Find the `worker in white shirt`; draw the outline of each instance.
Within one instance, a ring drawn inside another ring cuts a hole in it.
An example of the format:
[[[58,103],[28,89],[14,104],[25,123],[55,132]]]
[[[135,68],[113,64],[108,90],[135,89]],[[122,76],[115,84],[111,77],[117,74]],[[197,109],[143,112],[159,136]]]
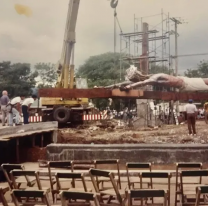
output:
[[[30,107],[34,102],[37,98],[37,97],[36,95],[32,95],[32,96],[31,98],[27,98],[23,101],[22,106],[22,110],[24,122],[24,124],[29,124],[29,109]]]
[[[22,102],[25,98],[25,96],[23,95],[16,97],[11,100],[11,102],[9,102],[7,106],[9,113],[9,126],[13,126],[13,120],[15,114],[15,123],[16,125],[20,125],[21,108],[21,104]]]
[[[193,104],[193,100],[191,99],[190,98],[189,102],[190,103],[185,106],[187,115],[187,121],[188,125],[189,135],[196,135],[196,125],[195,127],[196,122],[197,110],[196,105]]]

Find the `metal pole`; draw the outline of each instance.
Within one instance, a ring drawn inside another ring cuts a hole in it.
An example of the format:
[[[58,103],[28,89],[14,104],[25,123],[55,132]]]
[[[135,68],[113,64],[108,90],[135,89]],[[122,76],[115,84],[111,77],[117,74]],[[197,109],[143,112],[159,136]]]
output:
[[[168,15],[168,28],[169,42],[169,74],[171,74],[171,58],[170,51],[171,53],[170,49],[171,51],[170,46],[170,21],[169,12]]]
[[[178,37],[177,26],[177,22],[175,22],[175,76],[178,76]]]
[[[163,63],[164,55],[164,43],[163,38],[162,39],[162,69],[164,69],[164,61]],[[162,24],[162,37],[163,37],[163,9],[161,10]]]
[[[114,55],[116,52],[116,8],[114,11]]]
[[[121,60],[122,56],[122,35],[120,35],[120,80],[121,82],[121,77],[122,63],[122,58]]]

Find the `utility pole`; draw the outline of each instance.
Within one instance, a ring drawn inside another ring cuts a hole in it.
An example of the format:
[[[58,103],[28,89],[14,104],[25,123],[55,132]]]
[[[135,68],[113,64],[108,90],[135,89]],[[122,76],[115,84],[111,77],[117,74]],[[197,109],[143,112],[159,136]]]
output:
[[[178,35],[179,37],[178,33],[177,28],[178,30],[177,26],[178,28],[178,24],[182,24],[183,23],[175,18],[170,18],[175,24],[175,76],[178,76]]]
[[[177,29],[178,25],[178,24],[182,24],[183,23],[175,18],[170,18],[175,24],[175,76],[178,76],[178,35],[179,37]],[[179,101],[177,101],[176,104],[176,111],[178,115],[179,113]]]

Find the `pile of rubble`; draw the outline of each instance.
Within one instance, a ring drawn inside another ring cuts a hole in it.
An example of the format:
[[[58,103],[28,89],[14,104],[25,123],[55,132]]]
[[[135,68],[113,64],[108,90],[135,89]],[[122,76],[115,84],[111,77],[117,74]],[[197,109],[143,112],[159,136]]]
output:
[[[74,129],[68,128],[59,130],[58,141],[60,143],[83,144],[122,144],[129,143],[152,144],[150,143],[157,144],[165,143],[186,144],[208,144],[208,129],[206,124],[202,121],[197,122],[197,136],[190,136],[186,133],[188,133],[186,124],[177,126],[175,125],[165,125],[160,128],[153,128],[135,129],[131,130],[123,125],[119,124],[119,122],[115,120],[107,121],[95,124],[89,125],[84,125]]]

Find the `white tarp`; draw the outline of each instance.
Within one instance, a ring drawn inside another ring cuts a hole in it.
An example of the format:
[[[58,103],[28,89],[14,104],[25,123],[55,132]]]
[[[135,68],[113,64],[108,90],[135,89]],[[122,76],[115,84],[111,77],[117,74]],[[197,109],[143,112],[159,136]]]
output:
[[[178,77],[184,80],[182,81],[186,82],[185,83],[184,87],[179,90],[183,91],[208,91],[208,85],[206,85],[202,78],[194,78],[182,77]]]

